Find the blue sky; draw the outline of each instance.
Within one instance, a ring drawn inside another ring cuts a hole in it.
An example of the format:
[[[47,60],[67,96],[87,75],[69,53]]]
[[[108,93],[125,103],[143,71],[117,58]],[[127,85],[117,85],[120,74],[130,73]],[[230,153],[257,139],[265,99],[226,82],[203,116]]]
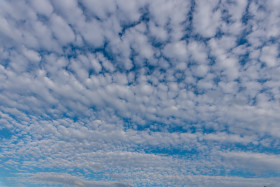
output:
[[[129,0],[0,0],[0,186],[158,186],[235,187],[239,186],[254,187],[277,187],[280,183],[280,45],[280,0],[242,0]]]

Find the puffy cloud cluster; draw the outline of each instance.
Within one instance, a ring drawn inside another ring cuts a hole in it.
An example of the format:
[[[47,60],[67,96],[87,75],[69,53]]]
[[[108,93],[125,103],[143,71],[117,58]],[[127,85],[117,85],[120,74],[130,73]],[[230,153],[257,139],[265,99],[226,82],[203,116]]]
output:
[[[249,186],[277,184],[280,174],[279,152],[280,122],[280,58],[279,54],[280,24],[280,3],[276,0],[270,2],[254,0],[220,1],[197,0],[193,1],[175,0],[132,1],[118,0],[65,0],[61,1],[49,0],[12,1],[2,0],[0,5],[0,138],[2,142],[0,149],[0,174],[5,173],[1,179],[9,186],[15,178],[28,185],[35,181],[41,184],[59,184],[85,186],[167,185],[222,186]]]

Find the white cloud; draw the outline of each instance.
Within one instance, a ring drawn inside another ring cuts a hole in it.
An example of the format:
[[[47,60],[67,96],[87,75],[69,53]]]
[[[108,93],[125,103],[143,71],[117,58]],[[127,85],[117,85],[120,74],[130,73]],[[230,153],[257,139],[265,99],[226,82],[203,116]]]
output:
[[[163,51],[164,55],[169,58],[171,58],[172,61],[176,60],[180,61],[184,61],[187,60],[187,55],[188,57],[186,42],[184,41],[178,41],[180,42],[171,43],[166,45]]]
[[[276,172],[278,170],[280,170],[275,168],[279,168],[280,162],[277,155],[270,155],[262,153],[239,152],[230,152],[228,153],[222,153],[222,154],[227,161],[231,164],[232,164],[231,167],[236,167],[237,164],[239,167],[244,169],[245,168],[250,171],[256,173],[262,172],[266,170],[266,169],[269,170],[270,168],[274,168]]]
[[[23,51],[23,52],[27,59],[31,61],[32,62],[39,62],[41,59],[40,54],[35,51],[24,48]]]
[[[72,30],[69,26],[61,17],[54,14],[53,13],[50,19],[51,23],[51,27],[54,35],[56,38],[61,44],[62,45],[64,45],[74,41],[74,34]]]
[[[196,4],[196,8],[194,14],[193,26],[195,31],[200,34],[204,37],[213,37],[216,33],[217,30],[221,23],[221,14],[220,9],[216,9],[219,3],[218,1],[214,1],[210,2],[206,0],[200,0],[195,2]]]
[[[275,45],[271,46],[265,46],[262,48],[261,57],[260,55],[260,60],[266,63],[267,66],[271,67],[275,66],[279,64],[279,59],[277,58],[279,53],[278,52],[278,47]]]
[[[82,186],[107,187],[105,186],[114,187],[127,187],[132,185],[130,185],[119,183],[112,183],[114,182],[109,183],[96,181],[89,181],[84,179],[80,179],[79,177],[72,176],[68,174],[53,173],[49,173],[45,172],[47,173],[42,173],[30,174],[32,175],[28,178],[23,180],[25,181],[29,181],[32,183],[39,184],[41,183],[46,184],[46,183],[50,185],[54,184],[58,184],[74,186]]]
[[[40,1],[32,0],[31,2],[31,6],[34,7],[34,8],[36,11],[37,12],[40,14],[44,15],[45,16],[49,16],[53,11],[53,7],[49,1],[50,0],[44,0]]]

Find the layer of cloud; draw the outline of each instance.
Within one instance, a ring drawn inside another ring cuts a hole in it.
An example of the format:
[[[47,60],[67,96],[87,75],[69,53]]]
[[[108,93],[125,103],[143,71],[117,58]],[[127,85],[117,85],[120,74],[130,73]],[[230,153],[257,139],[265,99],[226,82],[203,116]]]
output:
[[[1,168],[13,175],[33,172],[33,178],[45,184],[49,179],[40,177],[43,172],[60,184],[71,185],[77,182],[81,185],[98,185],[94,181],[101,181],[100,185],[122,184],[139,185],[160,184],[202,186],[208,183],[214,186],[263,185],[275,184],[280,174],[279,168],[280,106],[280,74],[279,42],[280,18],[278,1],[265,2],[256,0],[250,1],[199,1],[169,0],[139,1],[109,0],[103,1],[77,0],[58,1],[52,0],[13,1],[2,0],[0,6],[0,137],[3,143],[0,147]],[[264,177],[273,177],[271,183]]]

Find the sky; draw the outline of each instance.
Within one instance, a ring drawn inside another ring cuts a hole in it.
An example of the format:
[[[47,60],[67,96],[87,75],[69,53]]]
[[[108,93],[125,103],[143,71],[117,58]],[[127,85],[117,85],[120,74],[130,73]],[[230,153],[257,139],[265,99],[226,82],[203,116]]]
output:
[[[280,187],[280,9],[280,0],[101,0],[0,0],[0,187],[71,186],[117,187],[146,186],[239,187]]]

